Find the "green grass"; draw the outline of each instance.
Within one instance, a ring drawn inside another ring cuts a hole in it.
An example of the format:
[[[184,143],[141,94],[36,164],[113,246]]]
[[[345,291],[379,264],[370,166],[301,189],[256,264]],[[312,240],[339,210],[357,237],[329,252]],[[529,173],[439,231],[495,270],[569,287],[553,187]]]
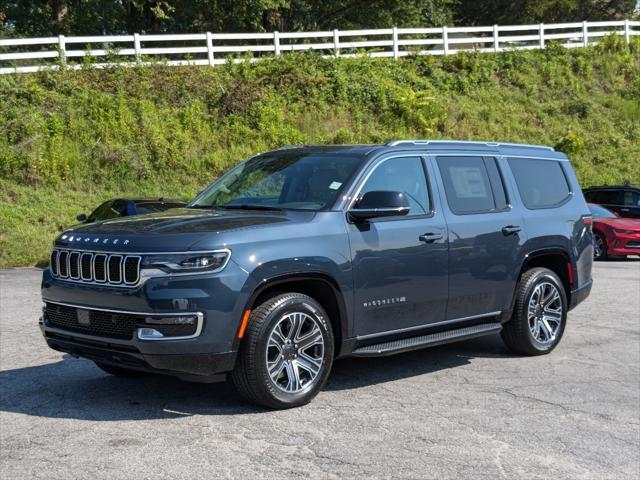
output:
[[[568,153],[583,185],[629,181],[640,184],[640,40],[627,47],[620,38],[608,38],[598,47],[568,50],[553,45],[545,51],[461,54],[450,57],[411,57],[396,61],[389,59],[325,59],[313,54],[294,54],[250,64],[227,65],[219,68],[149,66],[0,76],[0,267],[34,264],[45,259],[55,234],[73,223],[76,214],[89,211],[104,199],[119,196],[159,196],[187,199],[229,167],[247,156],[285,144],[306,143],[371,143],[403,138],[460,139],[535,143],[551,145]]]

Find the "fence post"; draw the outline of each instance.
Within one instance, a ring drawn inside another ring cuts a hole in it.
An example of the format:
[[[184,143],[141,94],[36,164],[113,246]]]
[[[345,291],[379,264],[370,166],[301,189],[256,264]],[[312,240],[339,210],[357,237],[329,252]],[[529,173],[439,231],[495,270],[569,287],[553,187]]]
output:
[[[583,47],[587,47],[588,45],[588,25],[587,21],[583,21],[582,29],[583,43]]]
[[[58,38],[58,42],[60,61],[63,66],[66,65],[66,44],[64,35],[59,35]]]
[[[399,54],[398,35],[398,31],[397,27],[393,27],[392,31],[393,49],[393,58],[398,60]]]
[[[544,23],[540,23],[539,28],[539,45],[540,49],[544,49],[545,47],[545,39],[544,34],[545,36],[544,29]]]
[[[447,26],[443,26],[442,29],[443,49],[444,55],[448,55],[449,53],[448,39],[448,35]]]
[[[333,33],[334,51],[335,57],[339,57],[340,56],[339,35],[339,30],[334,28]]]
[[[629,21],[630,20],[626,19],[624,21],[624,33],[627,45],[628,44],[630,43],[630,26]]]
[[[141,47],[140,38],[138,33],[134,33],[134,43],[135,59],[136,63],[140,63],[141,59]]]
[[[213,47],[212,36],[211,32],[206,32],[207,51],[208,55],[208,62],[210,66],[214,66],[214,56]]]
[[[493,27],[493,42],[494,50],[495,52],[499,52],[499,34],[498,25],[494,24]]]
[[[279,33],[278,31],[274,31],[273,33],[274,47],[275,56],[280,55],[280,44]]]

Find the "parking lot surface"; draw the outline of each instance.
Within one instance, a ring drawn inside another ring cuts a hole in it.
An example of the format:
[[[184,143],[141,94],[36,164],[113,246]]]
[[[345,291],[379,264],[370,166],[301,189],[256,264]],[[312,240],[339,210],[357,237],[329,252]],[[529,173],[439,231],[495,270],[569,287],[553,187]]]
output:
[[[108,376],[87,360],[77,359],[48,349],[36,324],[40,313],[39,271],[32,268],[0,271],[0,476],[4,479],[31,478],[294,478],[492,478],[636,479],[640,477],[640,261],[615,261],[595,264],[592,295],[571,313],[563,341],[551,355],[533,358],[513,356],[506,351],[499,337],[490,337],[379,359],[348,359],[337,362],[325,390],[307,407],[284,411],[269,411],[244,403],[229,384],[192,384],[169,378],[122,379]]]

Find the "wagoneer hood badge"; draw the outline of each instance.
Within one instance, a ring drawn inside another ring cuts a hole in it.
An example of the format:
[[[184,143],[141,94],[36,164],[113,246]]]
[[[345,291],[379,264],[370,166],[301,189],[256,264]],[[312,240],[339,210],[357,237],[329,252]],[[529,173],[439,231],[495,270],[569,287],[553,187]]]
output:
[[[68,242],[70,244],[78,245],[81,244],[88,244],[95,245],[93,244],[104,245],[130,245],[130,239],[113,238],[93,236],[88,236],[80,234],[73,234],[73,232],[69,233],[64,233],[60,238],[60,240]]]

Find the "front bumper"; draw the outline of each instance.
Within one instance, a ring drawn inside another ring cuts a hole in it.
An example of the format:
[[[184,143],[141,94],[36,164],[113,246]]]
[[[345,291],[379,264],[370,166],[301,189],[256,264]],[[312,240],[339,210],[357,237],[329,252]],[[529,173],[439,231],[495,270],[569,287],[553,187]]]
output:
[[[78,324],[77,329],[49,321],[46,311],[39,325],[50,348],[97,361],[135,369],[186,377],[191,376],[208,377],[231,371],[234,365],[238,343],[236,335],[249,294],[242,289],[248,288],[246,274],[231,261],[225,270],[217,274],[153,278],[134,288],[115,288],[107,286],[86,285],[60,280],[52,277],[48,269],[43,273],[42,296],[44,303],[68,305],[87,312],[104,311],[144,316],[186,315],[197,313],[200,324],[195,335],[178,338],[147,339],[140,338],[137,325],[134,334],[116,337],[83,330]]]
[[[640,234],[636,233],[625,234],[617,233],[612,239],[608,240],[608,247],[607,251],[608,255],[613,256],[640,255]]]

